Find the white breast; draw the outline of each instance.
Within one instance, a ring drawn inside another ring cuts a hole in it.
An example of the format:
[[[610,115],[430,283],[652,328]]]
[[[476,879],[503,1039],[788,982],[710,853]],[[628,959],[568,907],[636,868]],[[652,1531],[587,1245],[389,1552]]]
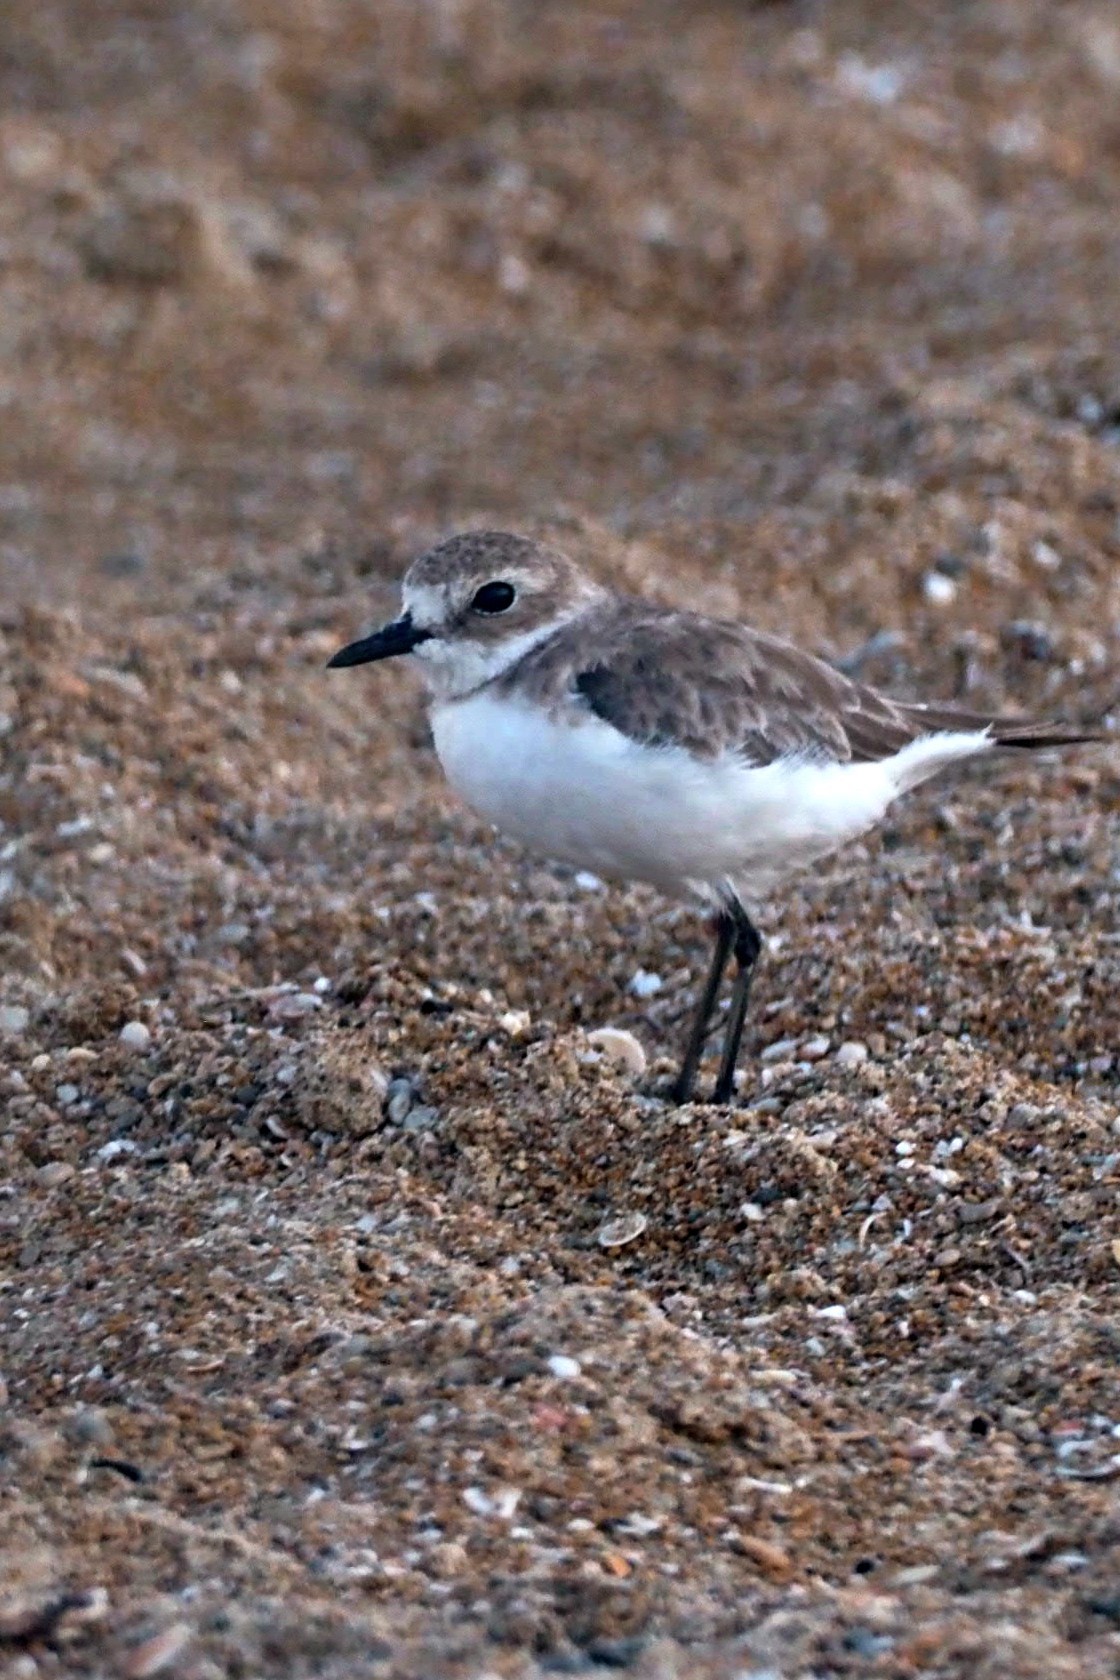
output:
[[[946,763],[990,746],[986,735],[935,735],[878,764],[840,765],[789,759],[754,769],[732,755],[715,761],[698,759],[682,749],[640,746],[591,714],[558,721],[537,706],[484,692],[432,709],[435,746],[451,785],[473,808],[507,834],[547,856],[609,877],[647,881],[671,893],[699,892],[712,899],[730,882],[747,902],[758,902],[782,876],[832,851],[875,825],[897,792],[923,779]]]

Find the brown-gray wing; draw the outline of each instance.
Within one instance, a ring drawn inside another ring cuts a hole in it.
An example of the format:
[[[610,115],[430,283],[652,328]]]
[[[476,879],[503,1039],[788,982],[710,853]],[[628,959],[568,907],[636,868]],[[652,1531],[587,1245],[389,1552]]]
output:
[[[605,627],[576,665],[574,687],[586,706],[625,735],[649,744],[679,745],[705,758],[736,750],[758,767],[788,756],[804,756],[837,762],[873,761],[888,756],[925,731],[900,705],[852,681],[823,662],[779,640],[741,626],[679,613],[631,613],[625,622]]]
[[[496,681],[499,688],[530,696],[543,706],[563,707],[574,699],[629,738],[652,745],[678,745],[704,758],[735,751],[760,768],[788,755],[842,763],[878,762],[925,735],[944,730],[990,731],[995,744],[1010,747],[1044,747],[1102,738],[1094,729],[970,712],[948,705],[896,701],[844,676],[826,663],[774,637],[745,626],[665,609],[636,600],[622,600],[574,622],[532,650]]]

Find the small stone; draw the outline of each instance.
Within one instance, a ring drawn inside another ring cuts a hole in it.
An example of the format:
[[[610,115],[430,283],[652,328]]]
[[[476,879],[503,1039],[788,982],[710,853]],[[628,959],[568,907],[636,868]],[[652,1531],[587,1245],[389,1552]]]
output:
[[[582,1369],[580,1361],[570,1356],[559,1354],[554,1354],[549,1357],[547,1362],[550,1373],[555,1377],[561,1380],[573,1380],[581,1375]]]
[[[470,1486],[463,1491],[462,1498],[467,1507],[478,1516],[496,1516],[507,1519],[512,1518],[520,1501],[522,1490],[509,1487],[498,1487],[491,1494],[476,1486]]]
[[[869,1056],[868,1046],[860,1041],[847,1041],[840,1045],[836,1053],[835,1059],[838,1065],[846,1067],[853,1067],[867,1061]]]
[[[887,1583],[892,1589],[903,1590],[915,1586],[925,1585],[936,1578],[941,1567],[937,1563],[910,1566],[899,1570]]]
[[[192,1631],[188,1624],[177,1620],[130,1649],[124,1657],[121,1670],[127,1680],[146,1680],[165,1671],[178,1659],[191,1639]]]
[[[653,996],[661,989],[663,982],[661,976],[643,969],[639,969],[632,978],[629,984],[629,990],[636,998],[643,999]]]
[[[468,1554],[466,1549],[460,1542],[448,1541],[436,1545],[432,1550],[430,1557],[432,1572],[439,1579],[453,1578],[461,1575],[468,1565]]]
[[[413,1106],[403,1120],[403,1129],[407,1132],[419,1132],[431,1130],[438,1122],[439,1116],[437,1108],[427,1106]]]
[[[761,1051],[760,1060],[764,1063],[773,1063],[791,1059],[797,1048],[797,1040],[790,1038],[786,1038],[774,1042],[767,1046]]]
[[[514,1038],[521,1037],[528,1033],[531,1028],[531,1016],[529,1012],[524,1010],[511,1010],[504,1013],[499,1017],[498,1025],[502,1031]]]
[[[245,943],[251,936],[253,930],[247,923],[232,921],[223,924],[217,929],[214,935],[215,941],[220,944],[235,947]]]
[[[401,1126],[412,1107],[415,1097],[415,1091],[411,1081],[405,1078],[397,1078],[390,1081],[386,1095],[385,1104],[386,1117],[393,1124]]]
[[[124,1048],[140,1052],[145,1052],[150,1048],[152,1040],[151,1031],[143,1021],[134,1020],[125,1024],[120,1030],[119,1041]]]
[[[127,1154],[134,1154],[138,1152],[138,1145],[131,1139],[115,1138],[109,1140],[96,1151],[97,1158],[105,1162],[111,1161]]]
[[[0,1032],[16,1035],[25,1032],[30,1022],[30,1011],[23,1005],[9,1005],[0,1008]]]
[[[72,1440],[81,1445],[105,1447],[111,1445],[114,1439],[113,1427],[105,1411],[97,1407],[81,1407],[75,1413],[69,1423],[67,1431]]]
[[[931,571],[925,575],[922,586],[924,595],[929,602],[936,605],[948,605],[954,601],[958,592],[957,583],[942,571]]]
[[[631,1212],[606,1221],[598,1231],[596,1241],[601,1248],[612,1249],[624,1246],[638,1239],[646,1230],[648,1223],[647,1216],[639,1212]]]
[[[799,1060],[810,1062],[819,1060],[826,1056],[831,1046],[831,1041],[827,1036],[817,1035],[802,1042],[798,1052]]]
[[[740,1554],[748,1558],[767,1574],[777,1578],[787,1577],[792,1571],[793,1565],[788,1553],[774,1543],[753,1535],[739,1535],[735,1548]]]
[[[322,1008],[322,999],[313,992],[301,992],[282,993],[273,998],[269,1004],[269,1013],[274,1019],[281,1020],[299,1019]]]
[[[50,1189],[58,1186],[65,1182],[73,1176],[76,1169],[70,1162],[60,1160],[47,1163],[38,1169],[36,1176],[38,1182],[42,1187]]]
[[[531,272],[526,262],[515,253],[507,253],[501,257],[498,268],[498,279],[500,288],[509,295],[518,296],[523,295],[529,289],[531,282]]]
[[[644,1074],[647,1067],[646,1053],[635,1035],[624,1029],[605,1027],[587,1033],[588,1044],[611,1061],[624,1068],[636,1078]]]
[[[55,1093],[56,1100],[61,1107],[71,1107],[80,1100],[81,1092],[78,1086],[68,1081],[57,1085]]]

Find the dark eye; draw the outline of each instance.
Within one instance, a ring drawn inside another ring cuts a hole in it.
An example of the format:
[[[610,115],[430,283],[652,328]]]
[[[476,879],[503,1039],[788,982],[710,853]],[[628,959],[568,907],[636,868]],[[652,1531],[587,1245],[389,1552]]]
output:
[[[488,615],[500,614],[508,610],[513,604],[516,597],[516,589],[506,581],[491,581],[480,587],[476,592],[470,604],[473,611]]]

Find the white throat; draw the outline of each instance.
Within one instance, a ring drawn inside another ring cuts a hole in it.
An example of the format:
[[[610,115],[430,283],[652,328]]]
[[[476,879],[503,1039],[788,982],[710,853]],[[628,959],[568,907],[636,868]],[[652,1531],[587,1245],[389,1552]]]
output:
[[[415,648],[413,654],[435,704],[463,699],[482,688],[514,665],[533,648],[550,638],[562,627],[587,611],[590,603],[583,601],[545,623],[519,634],[513,634],[497,642],[476,641],[465,635],[441,636],[438,632]]]

